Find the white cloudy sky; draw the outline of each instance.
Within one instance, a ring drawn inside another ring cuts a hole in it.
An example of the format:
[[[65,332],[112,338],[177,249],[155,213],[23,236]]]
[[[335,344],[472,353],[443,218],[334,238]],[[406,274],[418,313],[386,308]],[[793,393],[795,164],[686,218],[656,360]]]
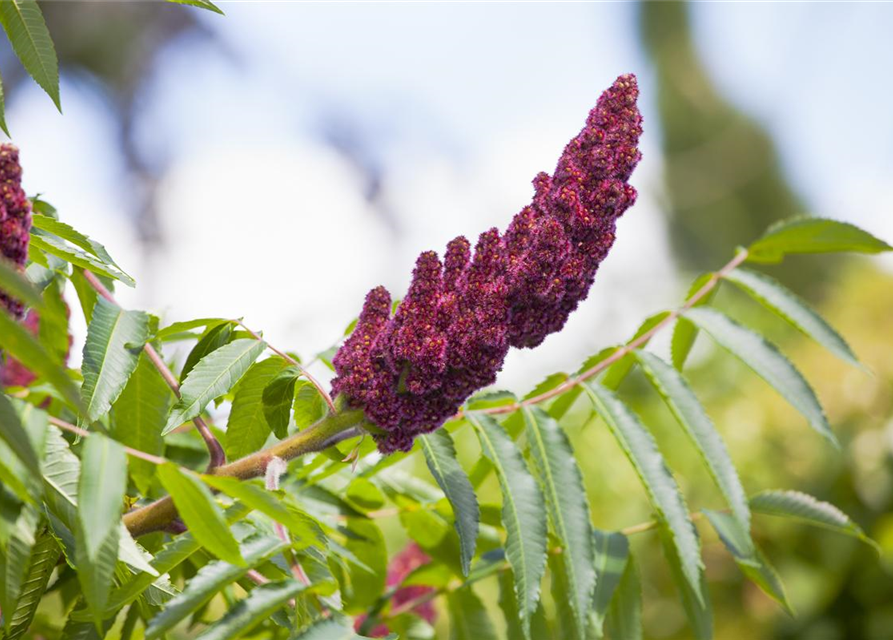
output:
[[[88,87],[63,80],[64,117],[34,88],[20,95],[7,114],[22,152],[28,192],[44,192],[66,221],[101,240],[140,283],[137,291],[120,293],[125,304],[155,311],[171,321],[206,315],[242,316],[278,346],[309,354],[330,344],[359,309],[365,290],[383,282],[399,297],[404,291],[415,256],[460,234],[473,236],[491,225],[503,227],[531,195],[530,179],[540,170],[551,170],[563,145],[579,129],[601,90],[619,73],[639,74],[646,120],[643,161],[634,179],[642,200],[620,223],[617,244],[588,300],[565,329],[536,351],[512,354],[500,383],[521,389],[548,371],[574,368],[587,354],[628,334],[643,316],[679,300],[658,208],[660,169],[650,70],[635,41],[633,7],[627,4],[323,4],[222,2],[228,16],[201,15],[232,55],[189,41],[168,50],[148,92],[140,139],[169,163],[159,189],[166,247],[148,257],[137,242],[129,218],[128,191],[114,146],[105,105]],[[717,84],[776,134],[786,168],[814,212],[856,222],[888,238],[893,236],[893,191],[889,179],[893,165],[893,100],[888,81],[893,45],[886,32],[893,6],[881,4],[716,4],[695,7],[697,40]],[[383,195],[392,224],[364,200],[358,172],[320,139],[320,122],[349,121],[360,131],[373,158],[384,168]]]

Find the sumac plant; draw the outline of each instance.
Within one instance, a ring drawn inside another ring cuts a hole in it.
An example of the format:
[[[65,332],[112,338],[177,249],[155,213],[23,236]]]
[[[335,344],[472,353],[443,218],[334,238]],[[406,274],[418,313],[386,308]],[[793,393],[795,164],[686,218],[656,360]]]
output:
[[[869,541],[860,528],[837,508],[793,489],[745,490],[721,436],[682,372],[698,333],[705,334],[775,388],[831,446],[838,446],[833,430],[807,380],[771,341],[710,305],[718,287],[734,285],[850,365],[861,366],[843,338],[805,302],[748,263],[778,262],[788,254],[887,251],[892,247],[849,224],[808,217],[784,221],[732,256],[727,264],[698,278],[679,307],[650,316],[628,342],[594,353],[574,374],[554,373],[523,396],[490,390],[509,350],[535,348],[581,304],[599,304],[586,296],[615,239],[615,221],[636,202],[633,177],[642,128],[636,79],[622,75],[600,98],[579,134],[568,143],[553,174],[538,174],[532,201],[501,230],[485,230],[474,243],[459,236],[442,253],[421,253],[408,291],[396,307],[385,288],[372,289],[344,342],[317,356],[335,372],[330,386],[315,379],[298,357],[275,347],[238,319],[205,318],[165,324],[149,312],[124,309],[115,302],[113,284],[135,285],[102,245],[72,228],[48,203],[24,196],[17,148],[0,148],[0,346],[4,352],[0,422],[0,601],[3,637],[157,638],[188,633],[207,640],[252,636],[311,640],[374,637],[429,638],[448,627],[453,639],[642,637],[642,578],[628,538],[637,534],[659,537],[695,638],[712,637],[711,605],[698,527],[712,527],[744,574],[784,608],[788,606],[781,580],[751,535],[765,515],[794,519]],[[573,406],[598,416],[584,428],[609,430],[637,475],[653,508],[653,520],[615,531],[601,529],[576,458],[601,454],[573,449],[562,422]],[[617,388],[638,367],[705,464],[723,508],[692,511],[649,429]],[[74,291],[89,325],[80,370],[67,368],[69,344],[65,290]],[[410,542],[389,559],[380,524],[402,526]],[[669,360],[647,347],[658,332],[673,332]],[[481,597],[482,588],[498,597],[504,623]],[[501,492],[501,508],[480,500],[486,481],[489,493]],[[412,473],[411,457],[426,460],[425,477]],[[171,355],[187,341],[195,343],[184,359]],[[548,615],[541,601],[545,584],[551,592]],[[59,616],[35,615],[43,602]]]

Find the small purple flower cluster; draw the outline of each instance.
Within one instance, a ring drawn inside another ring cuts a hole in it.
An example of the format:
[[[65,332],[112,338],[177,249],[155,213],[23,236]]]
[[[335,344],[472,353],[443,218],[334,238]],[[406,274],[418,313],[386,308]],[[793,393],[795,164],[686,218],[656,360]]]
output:
[[[21,187],[22,170],[19,161],[19,149],[12,144],[1,144],[0,149],[0,256],[23,270],[27,260],[32,217],[31,212],[31,204]],[[21,302],[12,298],[0,290],[0,305],[6,308],[14,317],[21,319],[24,313],[24,308]]]
[[[332,360],[338,376],[333,383],[334,393],[345,395],[352,405],[364,407],[367,418],[382,431],[375,436],[381,452],[408,451],[416,436],[441,426],[473,392],[494,382],[510,347],[537,347],[546,336],[561,329],[572,311],[587,295],[598,268],[614,241],[616,219],[635,202],[636,190],[627,183],[641,156],[637,148],[642,119],[636,105],[638,87],[634,75],[620,76],[600,98],[582,131],[566,146],[553,177],[541,172],[534,180],[535,195],[532,203],[515,216],[503,237],[495,228],[481,234],[473,255],[464,236],[449,242],[442,264],[435,252],[424,252],[418,259],[408,293],[392,317],[390,293],[381,286],[369,292],[356,328]]]

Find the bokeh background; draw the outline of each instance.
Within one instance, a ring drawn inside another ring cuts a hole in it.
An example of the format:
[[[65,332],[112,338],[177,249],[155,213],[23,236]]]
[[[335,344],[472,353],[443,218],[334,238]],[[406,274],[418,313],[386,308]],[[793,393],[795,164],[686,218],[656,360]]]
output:
[[[889,241],[893,238],[893,95],[888,75],[893,67],[893,5],[860,3],[316,4],[223,1],[227,17],[157,2],[42,2],[61,61],[63,116],[21,71],[9,49],[0,50],[8,123],[22,154],[25,187],[58,207],[61,218],[103,242],[140,284],[136,290],[119,289],[121,303],[160,313],[166,322],[205,316],[243,317],[277,346],[310,356],[338,341],[370,288],[382,283],[401,296],[417,253],[507,222],[531,198],[534,174],[552,170],[563,145],[579,130],[600,92],[620,73],[637,73],[645,119],[644,158],[634,177],[641,198],[619,223],[618,240],[589,297],[564,330],[536,350],[511,354],[498,385],[522,394],[552,371],[575,369],[589,354],[629,336],[646,315],[678,304],[695,275],[720,265],[774,220],[804,212],[853,222]],[[694,382],[727,440],[749,491],[789,486],[837,503],[882,544],[882,556],[849,540],[782,522],[758,521],[760,540],[779,570],[798,615],[794,619],[742,579],[713,534],[702,528],[718,638],[893,639],[893,259],[797,259],[771,271],[818,306],[848,338],[873,374],[847,368],[731,291],[717,298],[782,343],[815,386],[845,446],[833,453],[766,384],[700,342],[691,368]],[[646,498],[615,444],[580,411],[565,424],[582,456],[596,526],[623,527],[649,518]],[[654,539],[635,540],[645,571],[646,634],[657,639],[690,637]],[[695,455],[634,375],[623,390],[639,398],[693,506],[717,504]],[[83,319],[76,316],[75,361],[84,335]],[[396,528],[388,546],[403,544]]]

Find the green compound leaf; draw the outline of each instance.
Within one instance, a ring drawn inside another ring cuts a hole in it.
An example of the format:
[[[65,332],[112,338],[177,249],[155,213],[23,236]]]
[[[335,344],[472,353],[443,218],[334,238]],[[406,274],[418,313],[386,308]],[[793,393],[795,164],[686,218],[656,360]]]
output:
[[[198,416],[213,399],[227,392],[235,385],[266,347],[266,342],[251,339],[240,339],[230,343],[214,351],[200,361],[190,373],[180,388],[181,398],[174,407],[161,434],[166,435],[181,424]]]
[[[671,341],[671,358],[673,365],[677,370],[681,371],[694,345],[698,332],[697,327],[680,315],[676,322]],[[690,299],[715,276],[711,273],[700,274],[690,286],[686,300]],[[715,287],[694,303],[693,307],[709,305],[716,295],[719,289]]]
[[[783,318],[807,336],[826,348],[841,359],[861,369],[861,364],[844,339],[813,309],[802,299],[775,280],[763,274],[740,268],[725,275],[725,279],[734,283],[763,305]]]
[[[777,348],[758,334],[735,322],[720,312],[710,309],[689,309],[684,315],[710,335],[717,343],[737,357],[765,380],[783,396],[790,404],[806,417],[811,427],[822,435],[838,449],[839,444],[828,423],[821,406],[813,390],[803,376]]]
[[[232,323],[226,322],[210,327],[190,352],[187,357],[180,375],[180,380],[184,381],[197,363],[207,355],[228,343],[232,337],[233,329]]]
[[[54,538],[48,531],[44,530],[37,536],[36,541],[31,550],[27,572],[21,587],[19,598],[14,610],[9,613],[4,612],[5,623],[7,627],[5,640],[17,640],[26,634],[30,626],[60,555],[59,545]]]
[[[58,62],[52,41],[41,11],[35,0],[3,0],[0,4],[0,20],[13,48],[26,70],[38,84],[50,96],[60,113],[59,80]]]
[[[702,565],[699,540],[684,499],[652,436],[634,413],[611,391],[596,383],[586,383],[585,385],[597,411],[605,421],[639,476],[661,522],[666,524],[671,535],[673,546],[679,557],[683,574],[688,581],[694,593],[701,596],[701,573]]]
[[[740,525],[727,513],[706,509],[702,509],[704,513],[717,533],[724,545],[732,555],[745,576],[753,582],[768,595],[778,602],[789,614],[793,615],[793,611],[787,597],[782,583],[776,571],[757,546],[753,544],[748,535],[742,531]]]
[[[173,393],[147,356],[142,354],[136,368],[112,409],[111,435],[122,444],[147,453],[159,456],[163,453],[163,442],[161,432],[174,399]],[[144,459],[133,457],[129,461],[129,473],[141,494],[146,495],[155,475],[156,465]]]
[[[295,536],[303,547],[314,546],[325,551],[325,541],[321,529],[315,520],[305,513],[289,505],[278,495],[260,486],[256,482],[240,480],[236,478],[208,475],[203,475],[202,480],[211,487],[241,502],[249,508],[257,510],[285,526],[291,534]]]
[[[693,589],[690,580],[685,574],[677,549],[672,541],[672,534],[664,523],[658,526],[658,531],[664,551],[664,555],[670,567],[671,575],[679,593],[695,640],[711,640],[713,636],[712,608],[706,580],[702,566],[699,571],[698,589]]]
[[[531,474],[519,450],[500,424],[488,415],[470,412],[465,415],[475,429],[486,457],[493,463],[503,496],[502,520],[507,534],[505,554],[514,573],[516,594],[523,633],[529,638],[530,623],[540,596],[540,584],[545,568],[547,544],[547,535],[545,519],[545,501],[537,482]]]
[[[104,264],[125,273],[112,258],[104,246],[67,224],[47,215],[34,213],[32,217],[34,227],[55,235],[90,253]]]
[[[630,352],[625,355],[607,369],[600,382],[606,387],[612,390],[617,390],[625,378],[632,369],[636,362],[635,358]],[[665,320],[670,314],[668,310],[651,316],[644,321],[634,335],[627,343],[628,344],[638,339],[644,335]],[[640,346],[643,347],[647,344],[647,341]]]
[[[557,421],[540,408],[523,409],[527,438],[535,468],[546,498],[546,505],[552,527],[562,549],[561,559],[566,577],[570,608],[577,622],[574,626],[580,639],[584,637],[587,624],[587,616],[596,582],[595,561],[589,505],[581,473],[568,438],[558,425]]]
[[[796,519],[809,524],[829,529],[836,532],[855,537],[878,550],[878,544],[865,535],[864,531],[844,513],[832,504],[817,499],[807,494],[791,490],[772,490],[761,492],[751,497],[750,504],[752,512]]]
[[[116,268],[111,267],[89,254],[76,247],[70,246],[61,238],[49,232],[35,229],[30,238],[31,246],[63,260],[77,267],[93,272],[94,274],[117,280],[130,287],[135,287],[135,281],[129,276]]]
[[[653,354],[638,350],[635,354],[649,380],[667,404],[701,455],[711,475],[730,506],[742,530],[746,533],[749,541],[750,521],[750,512],[745,492],[724,442],[701,404],[681,374],[669,364]]]
[[[594,529],[593,536],[595,555],[595,568],[597,579],[589,615],[590,624],[597,637],[602,637],[604,624],[615,591],[619,585],[629,559],[629,543],[626,536],[618,532],[606,532]]]
[[[178,466],[172,463],[166,463],[159,466],[157,471],[159,479],[172,498],[181,518],[198,541],[209,551],[221,559],[233,564],[244,566],[245,562],[240,554],[238,544],[232,534],[220,508],[217,504],[208,488],[196,477],[189,473],[181,471]]]
[[[480,517],[480,510],[476,495],[468,477],[456,458],[456,452],[452,438],[443,428],[418,438],[430,472],[450,503],[454,513],[456,530],[460,540],[460,558],[463,575],[468,575],[471,561],[475,553]]]
[[[243,577],[250,568],[259,564],[287,546],[276,536],[261,534],[254,534],[242,544],[241,553],[245,560],[242,567],[222,561],[213,561],[202,567],[186,585],[182,592],[167,602],[163,610],[149,621],[146,631],[146,640],[152,640],[160,636],[201,607],[228,585]]]
[[[134,601],[144,592],[152,587],[159,575],[163,576],[177,567],[200,549],[201,545],[189,531],[169,542],[156,552],[151,562],[152,573],[139,573],[133,576],[119,588],[112,593],[106,614],[107,618],[112,616],[123,607]],[[241,504],[232,506],[226,510],[225,516],[228,523],[232,523],[245,516],[249,510]],[[253,563],[252,558],[247,550],[247,546],[250,542],[246,541],[242,551],[247,563]],[[276,543],[279,539],[268,535],[268,542]]]
[[[228,640],[241,636],[263,621],[267,619],[279,609],[284,606],[293,598],[306,588],[298,580],[288,579],[280,581],[267,583],[256,587],[249,592],[248,596],[229,609],[222,619],[212,625],[204,632],[198,636],[198,640]]]
[[[271,434],[271,430],[264,415],[263,394],[265,388],[287,365],[284,359],[276,356],[253,364],[235,388],[231,411],[227,425],[225,445],[228,460],[235,460],[250,454],[260,449]]]
[[[78,490],[78,521],[88,556],[95,557],[106,538],[117,531],[122,512],[127,480],[127,461],[125,451],[120,444],[100,434],[95,434],[86,439],[83,448],[81,468]]]
[[[642,613],[642,589],[637,566],[634,556],[630,555],[611,601],[606,620],[606,624],[609,637],[613,639],[634,640],[642,640],[643,636]]]
[[[94,308],[83,351],[82,371],[84,378],[81,394],[88,423],[94,422],[105,415],[121,394],[138,363],[140,354],[149,334],[149,316],[145,312],[124,310],[101,297]]]
[[[229,323],[232,321],[222,318],[202,318],[176,322],[158,331],[155,336],[156,339],[164,341],[197,328],[204,327],[208,330],[225,323]]]
[[[766,263],[780,262],[786,254],[850,252],[873,254],[893,250],[890,245],[852,224],[829,219],[809,217],[798,217],[778,222],[770,227],[763,236],[748,247],[748,261]]]

